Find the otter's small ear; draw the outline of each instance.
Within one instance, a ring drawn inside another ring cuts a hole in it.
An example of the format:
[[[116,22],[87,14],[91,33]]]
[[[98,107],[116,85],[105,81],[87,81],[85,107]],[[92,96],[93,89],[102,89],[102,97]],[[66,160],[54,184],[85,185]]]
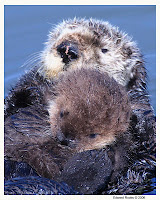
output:
[[[70,114],[69,113],[68,111],[63,111],[63,109],[60,113],[60,118],[62,118]]]

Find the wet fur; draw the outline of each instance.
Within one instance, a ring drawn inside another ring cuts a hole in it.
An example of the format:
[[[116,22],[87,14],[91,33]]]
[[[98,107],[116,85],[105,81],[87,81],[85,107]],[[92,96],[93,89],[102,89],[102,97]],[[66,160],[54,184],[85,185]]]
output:
[[[105,147],[108,144],[113,143],[116,139],[116,137],[124,132],[128,130],[130,119],[130,103],[129,105],[127,94],[123,88],[117,84],[115,80],[111,78],[106,74],[105,75],[95,70],[85,68],[80,70],[72,71],[65,76],[61,76],[56,83],[48,83],[44,89],[38,87],[36,81],[33,85],[27,86],[28,90],[33,90],[33,99],[35,99],[34,92],[38,94],[36,100],[37,102],[36,107],[31,101],[29,107],[28,105],[18,109],[14,115],[6,116],[5,125],[5,156],[11,159],[19,161],[24,161],[31,165],[37,171],[39,175],[49,178],[55,178],[60,175],[64,165],[73,153]],[[75,141],[76,141],[75,146],[63,145],[58,141],[56,137],[61,130],[64,134],[68,133],[67,137],[73,136]],[[91,138],[90,134],[96,134],[96,138]],[[50,118],[49,118],[47,109],[49,109],[50,114]],[[69,112],[68,116],[65,116],[67,112]],[[41,102],[43,96],[45,97]],[[43,93],[45,90],[45,96]]]
[[[106,72],[118,82],[124,86],[127,86],[130,80],[134,78],[138,78],[137,69],[139,68],[143,69],[143,59],[139,50],[135,42],[126,34],[120,31],[119,31],[118,27],[115,27],[108,23],[103,21],[92,19],[87,20],[83,19],[76,19],[71,20],[67,20],[55,27],[51,30],[44,50],[41,55],[42,65],[42,73],[51,78],[55,76],[60,72],[67,68],[83,67],[83,65],[88,65],[97,69],[103,72]],[[78,54],[78,58],[72,62],[70,62],[66,67],[63,60],[58,53],[56,49],[58,45],[65,41],[69,41],[77,44],[79,53]],[[107,49],[108,51],[103,54],[102,49]]]
[[[64,183],[59,183],[52,180],[36,176],[30,176],[28,177],[18,177],[11,180],[5,181],[4,192],[5,195],[46,195],[65,195],[67,194],[78,195],[79,193],[73,190],[73,188]]]
[[[114,79],[109,77],[107,73],[101,73],[96,70],[84,68],[80,68],[82,69],[69,72],[61,77],[56,87],[57,95],[56,99],[54,99],[49,108],[51,127],[54,136],[64,137],[63,140],[67,140],[71,141],[71,145],[75,145],[78,151],[90,150],[103,148],[107,145],[111,144],[116,140],[116,136],[125,132],[126,132],[129,126],[131,110],[130,105],[127,94],[123,87],[117,84],[117,83]]]

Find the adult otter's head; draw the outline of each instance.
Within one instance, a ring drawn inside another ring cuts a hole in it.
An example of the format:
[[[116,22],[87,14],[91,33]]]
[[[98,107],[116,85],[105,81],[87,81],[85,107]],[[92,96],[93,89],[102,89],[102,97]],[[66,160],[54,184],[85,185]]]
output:
[[[91,19],[87,20],[83,19],[74,19],[72,20],[65,21],[57,26],[50,32],[48,42],[46,43],[46,47],[42,54],[43,71],[46,76],[50,78],[56,76],[60,72],[67,70],[69,68],[73,69],[79,66],[89,65],[109,74],[109,76],[114,78],[117,82],[124,86],[126,86],[130,80],[134,79],[137,72],[137,68],[143,64],[143,61],[139,50],[134,42],[125,34],[119,31],[118,28],[111,25],[107,22],[96,20]]]
[[[128,102],[127,94],[123,89],[114,79],[109,77],[105,72],[105,74],[93,69],[81,68],[81,69],[65,73],[65,76],[62,75],[57,86],[58,95],[54,101],[50,104],[49,112],[50,116],[51,128],[54,136],[64,145],[68,145],[75,148],[77,152],[88,150],[102,148],[106,145],[114,142],[117,135],[126,131],[128,127],[129,123],[130,113],[130,106]]]

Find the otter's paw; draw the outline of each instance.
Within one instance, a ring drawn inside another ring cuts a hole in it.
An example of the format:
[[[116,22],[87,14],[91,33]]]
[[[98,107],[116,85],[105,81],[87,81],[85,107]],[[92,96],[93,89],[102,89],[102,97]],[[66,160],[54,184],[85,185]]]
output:
[[[104,150],[91,150],[93,151],[88,151],[77,154],[70,159],[69,160],[64,167],[63,172],[62,170],[61,180],[67,183],[68,185],[73,186],[74,189],[83,194],[98,194],[106,185],[106,184],[109,180],[111,173],[112,169],[112,165],[111,161],[108,157],[107,152]]]

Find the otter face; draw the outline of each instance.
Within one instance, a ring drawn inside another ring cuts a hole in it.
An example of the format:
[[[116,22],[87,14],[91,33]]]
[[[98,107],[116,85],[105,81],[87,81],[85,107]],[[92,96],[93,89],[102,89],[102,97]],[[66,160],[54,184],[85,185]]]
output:
[[[130,106],[128,102],[127,94],[120,85],[119,85],[112,79],[106,74],[105,75],[97,71],[85,68],[80,70],[72,71],[64,76],[59,82],[57,87],[58,95],[56,99],[51,103],[49,110],[51,127],[53,134],[62,144],[67,145],[73,148],[79,152],[87,150],[98,149],[103,147],[112,143],[116,140],[116,136],[123,133],[127,130],[129,124],[130,112]]]
[[[107,22],[95,20],[73,19],[75,20],[71,20],[65,21],[50,32],[49,38],[45,49],[42,54],[43,70],[45,73],[46,77],[51,78],[57,76],[61,72],[71,69],[80,68],[88,64],[94,68],[98,69],[103,72],[107,72],[109,76],[114,78],[118,83],[124,86],[128,84],[129,80],[133,79],[136,73],[136,68],[144,63],[139,50],[134,42],[125,34],[119,31],[118,28],[112,26]]]

